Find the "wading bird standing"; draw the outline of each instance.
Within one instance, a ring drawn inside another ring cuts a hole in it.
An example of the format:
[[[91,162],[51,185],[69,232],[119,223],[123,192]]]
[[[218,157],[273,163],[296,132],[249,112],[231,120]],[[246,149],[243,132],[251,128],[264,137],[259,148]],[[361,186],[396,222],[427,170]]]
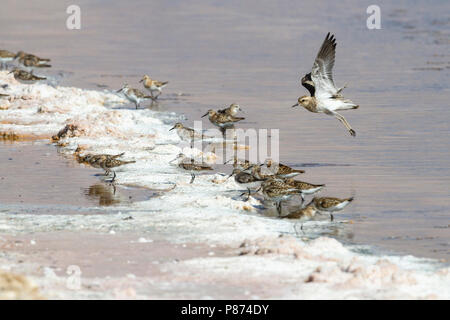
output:
[[[143,93],[137,89],[131,88],[127,85],[129,84],[124,84],[122,88],[117,91],[117,93],[123,92],[125,96],[129,101],[134,103],[136,107],[137,110],[140,105],[141,101],[147,100],[149,99],[153,99],[153,97],[152,96],[148,96]]]
[[[29,81],[35,81],[42,80],[46,80],[46,78],[44,77],[40,77],[33,74],[33,72],[29,72],[15,68],[15,69],[10,72],[11,73],[13,73],[16,80]]]
[[[168,84],[168,80],[163,82],[151,79],[148,75],[144,75],[142,79],[138,82],[143,82],[144,87],[148,90],[149,90],[153,99],[157,99],[162,92],[162,88],[163,88]],[[156,96],[153,95],[154,92],[158,92],[158,95]]]
[[[353,197],[343,199],[330,197],[326,197],[316,198],[316,197],[310,202],[320,211],[329,212],[331,221],[335,220],[334,219],[332,212],[343,210],[347,205],[351,203],[354,199]]]
[[[236,117],[230,114],[218,112],[212,109],[210,109],[207,113],[202,116],[202,118],[206,116],[208,116],[210,122],[220,128],[221,131],[223,136],[225,137],[225,133],[227,129],[232,128],[234,127],[234,123],[246,119],[242,117]]]
[[[193,158],[186,157],[183,153],[179,153],[176,158],[170,161],[171,164],[176,161],[178,162],[177,165],[178,167],[191,172],[191,177],[190,183],[191,185],[194,181],[196,176],[194,171],[209,171],[214,169],[208,165],[204,163],[196,163]]]

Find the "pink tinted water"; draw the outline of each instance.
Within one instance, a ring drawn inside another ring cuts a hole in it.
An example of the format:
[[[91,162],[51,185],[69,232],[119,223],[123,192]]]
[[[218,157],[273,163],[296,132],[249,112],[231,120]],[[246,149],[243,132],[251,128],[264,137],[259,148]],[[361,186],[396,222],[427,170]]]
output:
[[[218,108],[237,101],[244,107],[246,120],[241,126],[245,128],[280,128],[280,158],[283,163],[304,168],[308,171],[301,179],[328,185],[322,195],[345,197],[353,195],[357,200],[342,213],[342,218],[355,220],[352,233],[337,237],[351,242],[373,244],[386,248],[418,255],[448,259],[450,254],[450,205],[449,96],[448,78],[450,69],[449,2],[445,1],[419,2],[415,1],[377,2],[381,9],[382,30],[368,30],[366,24],[368,3],[357,1],[322,2],[312,1],[151,1],[77,1],[82,13],[81,30],[67,30],[65,26],[69,1],[43,1],[35,2],[4,0],[0,14],[0,47],[14,51],[22,49],[52,58],[53,74],[61,72],[65,75],[61,84],[92,88],[104,87],[117,90],[125,81],[136,87],[143,73],[170,82],[156,108],[187,114],[189,126],[211,107]],[[350,137],[341,124],[333,118],[290,108],[299,95],[307,94],[298,84],[299,77],[310,70],[315,55],[327,31],[335,32],[338,43],[335,70],[335,82],[340,86],[349,83],[344,94],[362,106],[358,109],[344,114],[357,133],[356,138]],[[176,101],[170,98],[179,93],[187,94]]]

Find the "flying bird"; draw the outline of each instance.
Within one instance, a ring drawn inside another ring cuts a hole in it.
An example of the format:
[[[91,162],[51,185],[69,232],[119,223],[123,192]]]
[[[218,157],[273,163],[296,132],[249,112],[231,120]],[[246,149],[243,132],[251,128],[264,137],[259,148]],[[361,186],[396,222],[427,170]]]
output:
[[[341,88],[337,88],[334,83],[332,71],[335,62],[336,42],[334,36],[328,33],[318,53],[312,68],[312,71],[303,77],[301,83],[312,95],[299,97],[297,103],[291,107],[302,106],[310,112],[319,113],[323,113],[335,117],[342,122],[352,136],[357,134],[342,115],[336,111],[356,109],[360,106],[354,103],[350,100],[343,97],[341,93],[345,86]]]

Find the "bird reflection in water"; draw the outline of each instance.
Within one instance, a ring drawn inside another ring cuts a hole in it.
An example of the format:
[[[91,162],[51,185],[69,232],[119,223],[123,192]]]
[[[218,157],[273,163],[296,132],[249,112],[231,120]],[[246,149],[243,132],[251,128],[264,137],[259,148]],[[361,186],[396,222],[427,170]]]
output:
[[[98,183],[93,185],[89,187],[84,190],[84,194],[89,198],[96,200],[98,199],[98,204],[101,206],[108,206],[120,203],[122,201],[117,193],[116,195],[116,187],[112,184],[102,184]]]

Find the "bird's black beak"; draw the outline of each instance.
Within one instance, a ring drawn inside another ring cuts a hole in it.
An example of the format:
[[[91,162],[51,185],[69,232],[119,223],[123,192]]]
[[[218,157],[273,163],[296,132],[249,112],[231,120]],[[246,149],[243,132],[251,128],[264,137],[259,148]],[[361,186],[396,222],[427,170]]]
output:
[[[176,126],[172,127],[171,129],[168,130],[170,131],[176,128],[174,127]]]
[[[292,108],[296,107],[300,104],[297,103],[293,105]]]
[[[122,88],[118,90],[115,92],[119,93],[124,89]]]
[[[206,113],[202,116],[202,118],[208,115],[210,113],[208,112]]]
[[[143,82],[144,79],[142,79],[138,82],[140,83]]]
[[[173,160],[169,161],[169,164],[172,164],[176,159],[177,161],[178,157],[174,158]]]

